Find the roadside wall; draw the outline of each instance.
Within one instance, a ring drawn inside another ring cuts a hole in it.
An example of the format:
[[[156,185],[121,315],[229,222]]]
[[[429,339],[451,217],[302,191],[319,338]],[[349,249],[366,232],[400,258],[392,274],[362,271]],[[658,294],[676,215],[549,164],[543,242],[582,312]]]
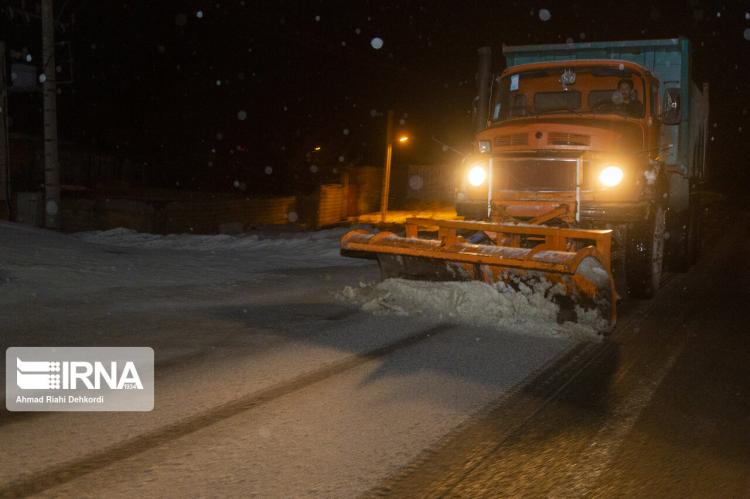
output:
[[[335,225],[360,215],[379,211],[382,186],[382,168],[374,166],[358,166],[345,169],[339,182],[320,185],[312,194],[288,196],[241,198],[180,191],[112,191],[107,197],[92,190],[64,191],[62,206],[63,225],[66,231],[105,230],[122,227],[142,232],[167,234],[172,233],[193,233],[204,234],[240,232],[254,227],[270,225],[297,224],[312,228],[317,228]],[[430,201],[438,202],[451,197],[453,182],[444,175],[444,169],[433,166],[416,165],[401,168],[396,186],[391,192],[391,210],[403,203],[404,195],[423,204]],[[38,226],[44,220],[39,214],[41,192],[18,192],[15,197],[16,221]]]

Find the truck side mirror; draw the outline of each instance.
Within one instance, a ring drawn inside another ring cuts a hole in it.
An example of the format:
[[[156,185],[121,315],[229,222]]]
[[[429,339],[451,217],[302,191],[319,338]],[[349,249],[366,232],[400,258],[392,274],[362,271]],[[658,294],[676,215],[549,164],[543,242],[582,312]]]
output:
[[[664,101],[665,108],[661,116],[662,123],[669,125],[677,125],[681,122],[680,88],[669,88],[665,90]]]

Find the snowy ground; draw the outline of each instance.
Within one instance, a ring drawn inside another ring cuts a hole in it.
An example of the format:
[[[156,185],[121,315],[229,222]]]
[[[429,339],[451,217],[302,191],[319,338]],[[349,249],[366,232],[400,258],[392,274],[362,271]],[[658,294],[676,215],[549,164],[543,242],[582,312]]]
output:
[[[535,320],[523,322],[518,314],[535,305],[507,300],[492,305],[487,289],[470,285],[431,287],[399,281],[377,284],[378,268],[372,261],[342,258],[337,254],[341,229],[311,233],[262,233],[239,236],[152,236],[125,230],[66,235],[0,222],[0,330],[3,347],[43,345],[148,346],[155,348],[157,364],[156,409],[151,413],[62,413],[35,415],[0,413],[0,437],[5,451],[0,458],[0,496],[9,484],[32,484],[46,470],[64,470],[44,488],[46,494],[95,495],[103,489],[113,496],[162,495],[350,496],[369,489],[484,406],[503,395],[572,346],[571,332],[557,325],[545,304],[538,304]],[[356,366],[263,403],[229,413],[221,408],[273,387],[293,386],[294,380],[351,358],[365,359]],[[426,339],[370,360],[360,355],[428,331]],[[486,321],[471,320],[479,311],[490,312]],[[172,427],[184,429],[176,438]]]
[[[482,282],[430,282],[399,279],[389,279],[383,282],[370,284],[360,283],[357,287],[346,286],[337,296],[340,300],[358,304],[363,311],[380,315],[391,314],[402,316],[431,317],[439,320],[472,327],[486,327],[501,331],[534,336],[553,337],[565,337],[586,341],[600,341],[602,336],[597,333],[600,320],[596,313],[579,311],[579,322],[556,324],[559,307],[544,295],[553,286],[547,282],[541,282],[533,286],[521,285],[517,292],[503,283],[492,286]]]

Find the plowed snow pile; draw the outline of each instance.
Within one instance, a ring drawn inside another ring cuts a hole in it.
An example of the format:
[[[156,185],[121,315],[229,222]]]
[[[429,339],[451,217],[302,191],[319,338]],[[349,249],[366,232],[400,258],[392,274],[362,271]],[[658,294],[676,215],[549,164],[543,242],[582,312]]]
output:
[[[542,336],[568,337],[579,340],[600,340],[601,336],[596,332],[602,329],[602,320],[596,312],[577,309],[579,321],[575,323],[569,322],[557,324],[558,305],[543,295],[551,289],[551,284],[544,282],[536,283],[533,288],[522,284],[517,291],[502,283],[492,286],[479,281],[461,282],[429,282],[398,279],[388,279],[375,285],[362,283],[356,288],[346,286],[338,295],[340,299],[358,304],[362,310],[376,314],[392,314],[408,316],[421,316],[438,320],[480,327],[490,327],[512,332]]]
[[[81,232],[73,235],[77,238],[87,242],[117,246],[157,249],[189,250],[202,251],[231,250],[248,250],[303,249],[307,248],[323,250],[331,252],[338,257],[338,241],[345,229],[332,229],[313,232],[306,232],[283,234],[283,237],[263,238],[255,234],[229,235],[219,234],[215,235],[179,234],[163,235],[137,232],[129,229],[118,228],[104,231]]]

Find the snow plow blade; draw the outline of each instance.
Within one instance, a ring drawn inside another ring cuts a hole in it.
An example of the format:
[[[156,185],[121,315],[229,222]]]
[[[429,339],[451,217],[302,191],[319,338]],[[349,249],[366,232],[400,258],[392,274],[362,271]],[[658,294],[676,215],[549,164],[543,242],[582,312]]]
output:
[[[516,290],[524,283],[530,285],[545,280],[554,285],[545,287],[545,295],[559,305],[558,321],[576,321],[578,309],[588,310],[595,309],[606,323],[601,332],[610,331],[616,320],[616,293],[611,271],[611,230],[587,230],[562,228],[539,225],[450,220],[407,219],[405,237],[386,231],[372,234],[364,230],[352,230],[341,238],[341,255],[365,258],[378,258],[382,279],[395,278],[435,281],[462,281],[477,280],[492,284],[504,282]],[[492,243],[488,244],[473,244],[459,235],[458,231],[484,232]],[[421,238],[420,232],[437,232],[437,238]]]

